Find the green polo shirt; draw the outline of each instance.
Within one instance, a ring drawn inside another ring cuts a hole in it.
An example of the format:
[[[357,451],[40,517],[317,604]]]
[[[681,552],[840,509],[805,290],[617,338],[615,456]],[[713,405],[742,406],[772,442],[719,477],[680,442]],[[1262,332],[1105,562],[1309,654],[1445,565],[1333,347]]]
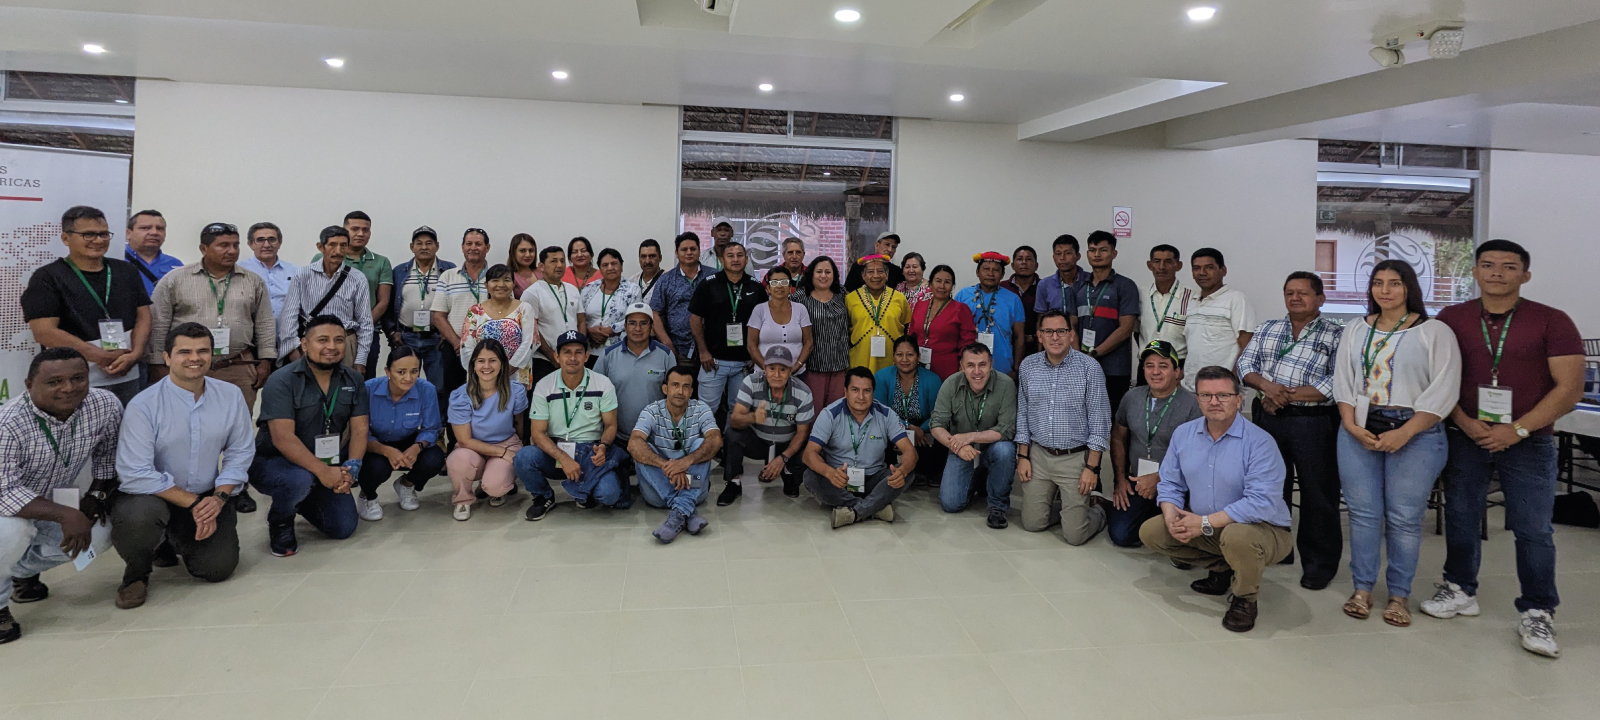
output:
[[[997,430],[1005,440],[1012,440],[1015,434],[1017,414],[1017,389],[1013,380],[1004,373],[992,371],[983,393],[973,393],[965,373],[958,372],[946,379],[940,389],[936,399],[930,427],[941,427],[953,434],[958,434]]]
[[[359,259],[347,254],[343,264],[358,271],[367,279],[369,294],[369,306],[376,306],[379,284],[393,286],[393,270],[390,260],[368,248]],[[314,255],[311,261],[313,265],[320,263],[323,256],[320,252]]]

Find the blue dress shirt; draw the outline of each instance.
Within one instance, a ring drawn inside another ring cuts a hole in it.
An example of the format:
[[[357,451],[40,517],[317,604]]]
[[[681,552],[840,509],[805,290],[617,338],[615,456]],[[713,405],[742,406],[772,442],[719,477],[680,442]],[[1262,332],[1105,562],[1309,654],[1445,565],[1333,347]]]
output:
[[[236,263],[241,268],[255,273],[265,280],[269,296],[275,318],[279,314],[293,277],[299,270],[298,266],[281,259],[269,269],[258,259],[252,255],[241,259]]]
[[[1283,499],[1285,464],[1271,435],[1238,414],[1233,423],[1220,439],[1212,440],[1204,417],[1185,423],[1174,430],[1161,466],[1157,494],[1157,503],[1170,503],[1198,514],[1208,515],[1221,510],[1237,523],[1266,523],[1286,528],[1291,524],[1290,513]]]
[[[396,402],[390,397],[387,377],[377,377],[366,381],[365,385],[369,396],[369,435],[378,441],[395,443],[415,435],[414,443],[437,443],[438,434],[443,427],[436,387],[422,377]]]
[[[1112,418],[1102,369],[1096,361],[1077,351],[1070,351],[1060,364],[1049,364],[1046,352],[1033,353],[1021,362],[1015,443],[1020,446],[1036,443],[1053,449],[1064,450],[1086,445],[1093,450],[1104,451],[1108,448]]]
[[[176,487],[195,494],[207,493],[219,486],[244,484],[255,453],[251,411],[238,387],[207,376],[200,398],[174,384],[169,376],[138,394],[126,407],[121,426],[116,462],[121,492],[129,494],[154,494]]]
[[[125,260],[135,267],[148,295],[152,295],[157,282],[168,273],[183,266],[183,262],[176,257],[159,252],[155,262],[147,263],[133,250],[125,248]]]

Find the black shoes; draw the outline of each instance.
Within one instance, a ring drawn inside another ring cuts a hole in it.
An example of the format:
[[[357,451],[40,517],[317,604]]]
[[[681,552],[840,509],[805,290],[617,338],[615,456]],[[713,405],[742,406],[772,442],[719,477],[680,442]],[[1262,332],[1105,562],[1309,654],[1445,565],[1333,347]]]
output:
[[[553,496],[542,496],[534,495],[529,505],[525,512],[525,518],[530,521],[535,521],[542,520],[556,504]]]
[[[294,555],[297,551],[297,541],[293,519],[287,523],[279,524],[269,523],[269,545],[271,553],[276,557],[288,557]]]
[[[1300,586],[1309,590],[1321,590],[1326,588],[1331,583],[1332,575],[1324,577],[1320,575],[1304,574],[1299,582]]]
[[[999,530],[1008,527],[1007,511],[997,509],[990,509],[987,521],[988,528]]]
[[[1186,571],[1191,570],[1195,567],[1193,564],[1179,560],[1175,558],[1169,558],[1170,563],[1175,569]]]
[[[163,568],[176,567],[179,563],[179,558],[173,546],[164,538],[160,545],[156,548],[152,562],[153,567]]]
[[[5,644],[17,640],[21,634],[21,629],[20,625],[11,614],[9,607],[0,608],[0,644]]]
[[[1231,597],[1230,602],[1230,607],[1223,617],[1222,626],[1229,631],[1241,633],[1250,631],[1254,628],[1258,613],[1258,605],[1256,601]]]
[[[233,499],[234,506],[237,513],[243,514],[254,513],[257,509],[257,503],[250,495],[247,488],[243,488]]]
[[[49,595],[49,589],[39,578],[39,574],[30,577],[20,578],[13,578],[13,588],[11,600],[18,603],[30,603],[45,600]]]
[[[1191,589],[1200,594],[1215,596],[1225,595],[1229,592],[1234,573],[1232,570],[1220,572],[1210,571],[1207,577],[1190,583]]]
[[[1295,554],[1293,550],[1282,560],[1277,564],[1281,565],[1295,565]]]
[[[783,478],[783,493],[786,497],[793,498],[798,498],[800,494],[800,489],[803,481],[798,477],[790,478],[786,474]]]
[[[717,497],[716,503],[719,507],[732,505],[742,494],[742,489],[740,484],[732,482],[726,482],[724,489]]]

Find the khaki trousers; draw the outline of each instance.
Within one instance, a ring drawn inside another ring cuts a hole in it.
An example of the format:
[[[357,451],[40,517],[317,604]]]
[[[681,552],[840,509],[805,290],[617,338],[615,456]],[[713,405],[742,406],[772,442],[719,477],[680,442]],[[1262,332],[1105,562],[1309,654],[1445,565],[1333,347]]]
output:
[[[1076,546],[1086,543],[1106,526],[1105,509],[1089,504],[1090,497],[1078,493],[1078,482],[1085,465],[1087,451],[1061,456],[1052,455],[1036,444],[1030,446],[1029,458],[1032,469],[1032,480],[1020,484],[1022,489],[1022,528],[1029,532],[1042,532],[1060,520],[1062,536],[1066,543]],[[1060,511],[1058,516],[1053,506],[1060,495]]]
[[[254,386],[256,379],[256,365],[253,361],[248,363],[238,364],[223,368],[210,370],[208,376],[233,385],[239,388],[243,394],[248,407],[253,411],[255,406],[257,392]]]
[[[1263,523],[1235,523],[1227,525],[1210,537],[1200,536],[1185,543],[1172,537],[1167,528],[1164,516],[1157,516],[1146,521],[1139,532],[1146,547],[1159,554],[1179,561],[1200,565],[1213,572],[1233,571],[1232,590],[1234,596],[1246,600],[1256,600],[1261,578],[1265,567],[1283,560],[1294,547],[1289,529]]]
[[[355,364],[354,360],[359,350],[359,345],[360,337],[358,332],[347,330],[345,338],[345,351],[342,360],[343,365],[353,368]]]

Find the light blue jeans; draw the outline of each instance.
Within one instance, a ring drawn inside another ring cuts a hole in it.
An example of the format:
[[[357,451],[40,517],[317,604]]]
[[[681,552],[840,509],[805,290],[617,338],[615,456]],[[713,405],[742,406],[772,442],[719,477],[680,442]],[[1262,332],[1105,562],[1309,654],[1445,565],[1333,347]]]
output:
[[[1448,444],[1442,422],[1414,437],[1398,451],[1390,453],[1370,451],[1341,426],[1337,441],[1339,472],[1344,496],[1349,509],[1351,556],[1350,566],[1355,590],[1371,591],[1375,584],[1380,564],[1380,553],[1386,550],[1388,566],[1385,578],[1390,596],[1409,597],[1417,565],[1424,517],[1430,492],[1448,460]],[[1374,407],[1371,413],[1405,421],[1413,415],[1412,411]]]
[[[0,517],[0,608],[8,607],[13,588],[12,578],[31,577],[51,568],[70,562],[71,558],[61,549],[63,534],[61,526],[54,522],[13,517]]]
[[[689,487],[681,490],[674,488],[671,482],[660,468],[636,463],[641,498],[651,507],[675,509],[687,517],[696,513],[696,506],[704,502],[708,496],[710,461],[690,466],[688,470],[691,482]],[[688,454],[698,450],[705,439],[695,438],[689,442]]]
[[[736,400],[740,386],[746,374],[747,361],[735,361],[715,360],[715,371],[707,371],[701,368],[698,373],[698,397],[709,406],[714,413],[720,409],[731,412],[731,406]],[[721,408],[725,401],[729,408]]]
[[[939,500],[943,510],[948,513],[958,513],[966,508],[970,494],[971,482],[978,466],[988,467],[987,493],[988,507],[992,510],[1008,511],[1016,461],[1015,443],[1003,440],[991,444],[980,452],[976,467],[973,462],[964,460],[954,453],[950,453],[943,472],[939,494]]]

